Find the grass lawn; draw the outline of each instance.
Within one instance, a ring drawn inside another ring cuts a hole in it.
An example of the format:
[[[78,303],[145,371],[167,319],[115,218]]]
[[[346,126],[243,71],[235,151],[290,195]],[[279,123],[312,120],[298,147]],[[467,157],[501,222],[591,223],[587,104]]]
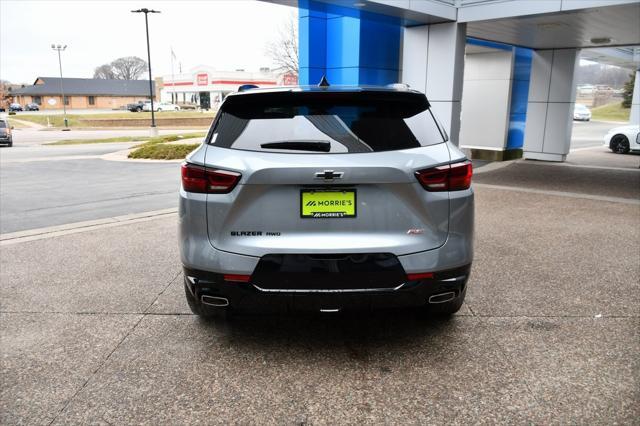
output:
[[[69,127],[78,127],[83,125],[82,120],[105,119],[151,119],[151,112],[142,112],[136,113],[124,111],[123,112],[94,114],[67,114]],[[64,116],[61,114],[43,115],[37,114],[21,114],[15,118],[22,120],[31,122],[46,126],[49,122],[53,127],[62,127],[64,124]],[[182,118],[205,117],[213,117],[217,111],[170,111],[166,112],[155,112],[156,118]]]
[[[622,102],[618,103],[614,103],[605,105],[591,109],[592,115],[592,120],[601,121],[611,121],[628,122],[630,115],[630,109],[624,108],[622,106]]]
[[[125,142],[146,142],[151,145],[160,144],[167,142],[171,142],[189,138],[203,137],[207,134],[203,132],[199,133],[175,134],[158,136],[153,138],[145,136],[127,136],[107,138],[97,139],[74,139],[62,140],[47,144],[48,145],[65,145],[88,144],[102,143]]]
[[[169,144],[145,144],[129,154],[129,158],[140,159],[160,159],[164,160],[183,159],[192,151],[197,148],[200,144],[169,145]]]

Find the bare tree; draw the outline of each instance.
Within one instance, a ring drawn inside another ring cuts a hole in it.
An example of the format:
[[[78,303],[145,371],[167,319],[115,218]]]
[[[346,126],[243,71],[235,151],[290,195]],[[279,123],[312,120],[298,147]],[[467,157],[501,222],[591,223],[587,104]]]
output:
[[[148,69],[147,62],[138,57],[132,56],[117,59],[108,64],[104,64],[95,68],[93,78],[129,80],[138,80]]]
[[[105,64],[95,68],[93,78],[96,79],[116,79],[116,75],[111,64]]]
[[[291,14],[288,20],[280,27],[277,40],[266,45],[266,53],[272,60],[276,66],[275,70],[279,72],[281,75],[288,74],[294,75],[297,79],[299,70],[298,57],[298,30],[297,21],[295,15]]]
[[[148,70],[147,62],[138,57],[131,56],[129,57],[125,57],[114,60],[111,64],[116,76],[116,78],[124,80],[137,80],[142,74]]]

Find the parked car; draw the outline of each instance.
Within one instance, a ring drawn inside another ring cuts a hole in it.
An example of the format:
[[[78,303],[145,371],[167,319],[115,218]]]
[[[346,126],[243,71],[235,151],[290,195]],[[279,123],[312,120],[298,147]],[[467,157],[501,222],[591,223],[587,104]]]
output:
[[[23,111],[23,107],[20,104],[16,103],[11,103],[9,107],[9,111],[12,112]]]
[[[30,103],[25,106],[25,111],[39,111],[39,105],[35,103]]]
[[[376,87],[304,88],[296,89],[255,89],[229,95],[220,106],[220,113],[204,143],[187,157],[182,166],[179,210],[181,259],[184,267],[185,296],[193,312],[204,317],[225,316],[234,312],[278,309],[332,312],[362,308],[417,307],[433,314],[449,315],[459,310],[464,299],[473,256],[474,194],[471,186],[472,164],[448,138],[435,118],[425,94],[403,87]]]
[[[625,154],[631,151],[640,151],[640,125],[629,125],[627,126],[622,126],[611,129],[604,137],[604,145],[616,153]]]
[[[131,111],[132,112],[142,112],[145,104],[145,102],[141,101],[138,102],[129,104],[127,104],[127,110]]]
[[[163,111],[178,111],[181,109],[178,105],[170,103],[165,102],[157,103],[154,102],[154,111],[160,112]],[[145,102],[143,106],[143,110],[146,111],[151,111],[151,103],[149,102]]]
[[[592,116],[591,111],[585,105],[576,103],[574,107],[573,118],[573,120],[582,121],[590,121]]]
[[[8,145],[10,148],[13,144],[12,135],[12,131],[13,127],[9,125],[8,121],[0,118],[0,144]]]

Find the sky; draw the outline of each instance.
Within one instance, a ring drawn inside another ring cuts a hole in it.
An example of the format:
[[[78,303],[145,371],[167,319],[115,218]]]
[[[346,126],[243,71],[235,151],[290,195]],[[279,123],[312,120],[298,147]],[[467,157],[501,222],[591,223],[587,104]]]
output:
[[[272,66],[272,61],[265,53],[267,42],[278,40],[279,29],[298,12],[295,8],[252,0],[142,0],[138,1],[122,0],[0,0],[0,78],[15,83],[31,83],[39,76],[59,76],[57,53],[50,48],[52,43],[69,46],[62,54],[63,73],[65,77],[92,78],[95,67],[125,56],[147,58],[144,15],[131,13],[133,9],[146,8],[160,10],[160,14],[149,14],[152,71],[154,76],[171,75],[171,46],[177,58],[174,68],[177,74],[180,61],[184,72],[199,65],[207,65],[219,70],[233,70],[241,68],[252,72],[264,66]]]

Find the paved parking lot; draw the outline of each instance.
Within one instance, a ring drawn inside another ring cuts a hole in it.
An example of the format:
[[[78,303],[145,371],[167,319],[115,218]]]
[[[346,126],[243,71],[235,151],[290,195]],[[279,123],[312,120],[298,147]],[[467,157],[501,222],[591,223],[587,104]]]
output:
[[[531,423],[634,424],[640,416],[640,269],[640,173],[636,156],[612,156],[597,150],[572,154],[568,165],[557,166],[534,162],[517,162],[476,174],[477,213],[476,255],[467,300],[461,312],[449,321],[424,320],[410,312],[382,312],[355,316],[243,317],[224,324],[209,324],[191,315],[184,300],[176,239],[176,217],[172,214],[89,228],[77,233],[44,235],[0,242],[0,329],[2,340],[1,423],[207,424],[214,423]]]

